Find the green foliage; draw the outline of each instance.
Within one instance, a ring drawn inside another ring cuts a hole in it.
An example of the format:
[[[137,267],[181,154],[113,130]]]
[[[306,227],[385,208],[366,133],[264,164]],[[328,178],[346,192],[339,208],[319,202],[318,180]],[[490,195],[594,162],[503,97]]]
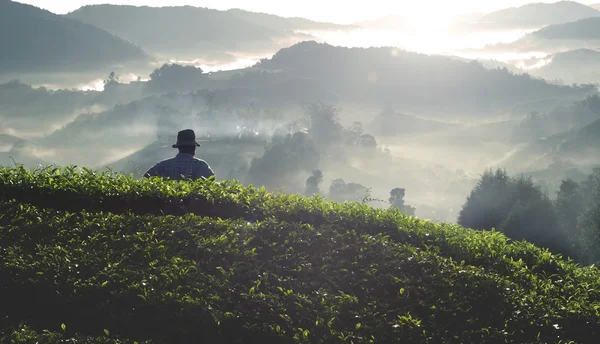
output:
[[[129,177],[68,168],[31,171],[9,168],[0,170],[0,272],[2,282],[0,296],[4,318],[0,318],[0,342],[52,342],[129,343],[249,343],[389,343],[393,342],[432,343],[476,342],[483,343],[513,343],[586,342],[600,331],[600,274],[596,267],[580,267],[525,242],[512,242],[499,232],[469,230],[455,225],[430,223],[402,214],[397,209],[377,210],[358,203],[341,204],[293,195],[275,195],[231,182],[172,182],[154,179],[137,181]],[[195,213],[181,216],[162,215],[167,200],[186,200]]]
[[[576,255],[568,241],[568,237],[561,229],[553,203],[549,199],[530,179],[518,178],[511,178],[505,171],[499,170],[495,171],[487,170],[474,189],[468,197],[459,215],[458,223],[468,228],[489,230],[496,229],[504,233],[513,240],[526,240],[550,249],[554,252],[574,257]]]

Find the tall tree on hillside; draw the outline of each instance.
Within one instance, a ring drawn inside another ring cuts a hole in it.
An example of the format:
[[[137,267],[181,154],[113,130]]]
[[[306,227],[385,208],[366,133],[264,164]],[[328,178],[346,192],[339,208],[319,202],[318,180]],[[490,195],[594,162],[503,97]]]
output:
[[[458,223],[467,228],[480,229],[488,229],[497,228],[500,223],[505,219],[512,205],[509,199],[510,186],[511,180],[506,171],[498,169],[495,173],[491,170],[486,170],[477,184],[467,199],[462,209],[459,214]]]
[[[342,138],[344,129],[339,120],[339,109],[333,106],[320,102],[305,105],[305,111],[311,124],[309,132],[314,141],[319,145],[327,146],[335,142],[339,142]]]
[[[482,230],[497,229],[513,240],[526,240],[539,246],[548,248],[554,253],[572,256],[574,255],[568,243],[568,238],[558,225],[559,220],[552,202],[530,179],[509,177],[506,171],[499,170],[495,172],[488,170],[484,174],[474,189],[468,197],[459,215],[458,223],[464,227]]]
[[[320,185],[322,184],[323,180],[323,175],[321,170],[314,170],[312,175],[307,179],[306,184],[306,192],[305,192],[307,196],[312,196],[320,193]]]
[[[583,198],[585,203],[582,213],[578,219],[578,228],[581,232],[581,241],[582,253],[586,262],[591,263],[596,263],[600,262],[600,168],[596,168],[586,182],[583,194]]]
[[[395,208],[399,210],[404,213],[408,214],[410,216],[414,216],[416,208],[409,205],[406,205],[404,200],[405,194],[405,188],[395,188],[390,191],[390,195],[389,202],[391,203],[391,207]]]
[[[557,198],[555,202],[555,207],[558,218],[559,225],[562,231],[568,239],[569,245],[572,251],[577,253],[581,252],[580,241],[581,234],[579,230],[578,221],[579,215],[584,211],[584,197],[580,185],[576,182],[570,179],[562,181],[560,188],[557,194]]]

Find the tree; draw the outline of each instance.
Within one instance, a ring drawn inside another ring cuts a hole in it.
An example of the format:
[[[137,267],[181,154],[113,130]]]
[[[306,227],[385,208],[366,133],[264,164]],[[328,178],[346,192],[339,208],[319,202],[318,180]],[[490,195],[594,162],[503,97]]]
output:
[[[170,92],[180,90],[188,90],[198,88],[201,86],[206,77],[201,68],[176,64],[165,64],[154,70],[150,75],[150,86],[157,90]]]
[[[307,171],[311,172],[316,168],[320,158],[319,152],[311,139],[307,134],[301,132],[297,132],[293,135],[287,135],[285,140],[272,143],[271,145],[266,147],[264,155],[260,158],[253,158],[248,174],[248,179],[251,184],[258,185],[262,185],[268,188],[273,188],[282,185],[292,185],[290,179],[298,176],[300,172]]]
[[[103,81],[104,85],[104,90],[107,91],[111,89],[119,84],[119,80],[118,76],[116,76],[114,71],[109,74],[109,76]]]
[[[307,179],[306,184],[306,196],[310,196],[321,193],[320,192],[320,188],[319,190],[320,185],[323,181],[323,175],[321,170],[314,170],[312,175]]]
[[[405,192],[405,188],[395,188],[390,191],[390,196],[389,201],[392,207],[397,209],[404,213],[408,214],[410,216],[414,216],[415,212],[415,208],[409,205],[405,205],[404,200]]]
[[[459,215],[458,223],[464,227],[482,230],[497,229],[513,240],[526,240],[539,246],[548,248],[554,253],[573,256],[573,253],[568,244],[568,238],[561,229],[554,205],[550,200],[530,178],[512,178],[504,171],[498,169],[495,173],[488,169],[484,174],[467,199]]]
[[[582,211],[578,219],[577,227],[581,234],[581,246],[583,259],[588,263],[596,263],[600,262],[600,168],[595,168],[593,172],[585,183],[581,192],[584,204]]]
[[[320,102],[311,104],[307,104],[304,108],[311,125],[310,128],[309,133],[318,145],[328,146],[335,142],[340,142],[342,139],[344,129],[339,120],[339,109],[331,105]]]
[[[488,229],[497,228],[500,223],[505,219],[512,205],[508,195],[510,191],[510,185],[511,181],[506,171],[498,169],[495,173],[491,170],[486,170],[471,193],[468,197],[459,214],[458,219],[458,223],[464,227],[476,229]]]
[[[570,179],[562,181],[559,191],[557,193],[557,198],[554,204],[558,219],[558,223],[562,231],[568,239],[568,243],[573,253],[578,253],[581,251],[580,242],[581,233],[579,232],[578,223],[578,217],[583,212],[584,204],[583,195],[581,191],[581,186],[576,182]]]
[[[358,201],[362,196],[366,195],[370,191],[367,187],[357,183],[347,183],[342,179],[335,179],[330,186],[328,198],[332,200],[337,202],[354,201]]]

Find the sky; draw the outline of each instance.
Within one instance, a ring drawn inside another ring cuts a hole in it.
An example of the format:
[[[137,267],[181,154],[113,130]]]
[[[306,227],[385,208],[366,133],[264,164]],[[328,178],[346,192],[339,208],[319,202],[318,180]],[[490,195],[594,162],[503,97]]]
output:
[[[287,17],[296,16],[317,20],[339,23],[348,23],[377,18],[392,14],[409,14],[417,16],[427,13],[435,12],[435,16],[445,16],[464,13],[485,13],[508,7],[519,6],[532,2],[556,2],[556,0],[455,0],[371,0],[367,1],[331,0],[205,0],[201,1],[185,0],[106,0],[102,1],[86,0],[16,0],[19,2],[31,4],[59,14],[67,13],[85,5],[105,3],[134,5],[139,6],[176,6],[187,5],[225,10],[232,8],[239,8],[251,11],[270,13]],[[600,2],[600,0],[581,0],[580,3],[589,4]]]

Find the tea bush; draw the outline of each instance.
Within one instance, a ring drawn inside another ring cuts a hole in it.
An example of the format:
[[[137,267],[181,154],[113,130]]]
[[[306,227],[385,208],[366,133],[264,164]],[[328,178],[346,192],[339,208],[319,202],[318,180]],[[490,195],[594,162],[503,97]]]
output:
[[[0,171],[0,342],[29,343],[85,342],[94,343],[369,343],[589,343],[600,333],[600,274],[595,267],[581,267],[525,242],[512,242],[498,232],[469,230],[453,225],[428,223],[390,210],[375,210],[361,204],[341,204],[297,196],[276,195],[230,182],[165,182],[154,179],[136,181],[129,177],[68,169],[30,171],[5,168]],[[186,200],[196,213],[179,216],[164,215],[165,200]]]

